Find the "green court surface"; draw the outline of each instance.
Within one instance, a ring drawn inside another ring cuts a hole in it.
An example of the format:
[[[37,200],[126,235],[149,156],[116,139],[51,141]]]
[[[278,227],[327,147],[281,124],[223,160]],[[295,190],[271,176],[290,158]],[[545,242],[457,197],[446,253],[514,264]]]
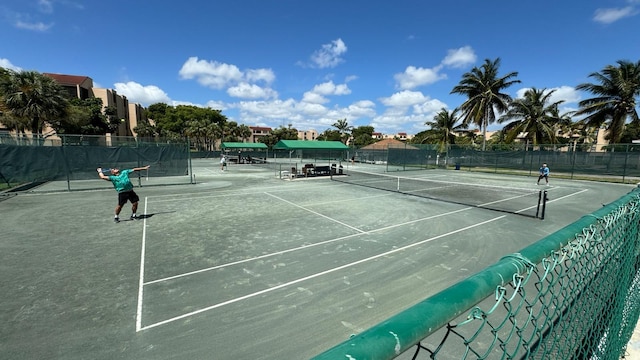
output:
[[[440,181],[547,190],[549,198],[545,220],[340,183],[325,177],[281,181],[272,170],[248,165],[232,165],[222,173],[216,159],[192,161],[196,184],[138,187],[141,220],[112,223],[113,211],[117,197],[113,189],[58,191],[61,184],[46,184],[35,191],[0,198],[0,270],[0,359],[308,359],[488,266],[629,192],[633,185],[550,179],[552,187],[535,186],[536,178],[441,170],[433,170],[397,175],[436,178]],[[353,169],[376,171],[375,165],[347,164]],[[120,217],[128,218],[131,206],[127,203]]]

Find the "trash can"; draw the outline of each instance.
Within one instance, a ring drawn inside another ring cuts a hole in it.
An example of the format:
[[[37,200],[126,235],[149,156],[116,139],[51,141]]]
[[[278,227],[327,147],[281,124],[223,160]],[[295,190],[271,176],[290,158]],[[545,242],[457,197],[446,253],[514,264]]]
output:
[[[336,164],[334,163],[335,164],[331,164],[331,170],[330,168],[331,174],[331,175],[335,175],[336,173]]]
[[[460,170],[460,165],[461,164],[457,163],[455,165],[455,170]]]

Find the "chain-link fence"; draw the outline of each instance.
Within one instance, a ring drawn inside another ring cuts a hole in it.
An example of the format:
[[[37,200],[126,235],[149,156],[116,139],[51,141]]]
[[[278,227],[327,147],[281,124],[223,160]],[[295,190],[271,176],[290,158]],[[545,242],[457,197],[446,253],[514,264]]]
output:
[[[356,161],[385,166],[387,171],[399,171],[440,168],[444,168],[468,171],[477,171],[528,175],[536,174],[542,163],[547,163],[552,171],[553,176],[574,179],[601,180],[620,182],[635,183],[640,180],[640,144],[620,144],[612,146],[593,144],[587,148],[578,146],[539,145],[535,146],[515,145],[493,145],[483,151],[473,146],[450,145],[444,152],[438,145],[406,144],[401,146],[396,145],[385,149],[373,149],[361,148],[352,150]]]
[[[502,258],[499,262],[371,328],[318,356],[314,360],[345,359],[577,359],[619,360],[624,352],[640,314],[640,190],[636,189],[617,201],[544,238],[519,252]]]
[[[73,135],[61,135],[54,139],[32,138],[6,134],[1,134],[0,139],[0,180],[3,188],[13,188],[18,190],[33,189],[47,182],[52,190],[73,190],[108,187],[110,184],[100,180],[96,174],[96,167],[124,169],[151,165],[149,170],[138,174],[138,185],[142,185],[142,177],[147,185],[157,184],[188,183],[193,182],[190,169],[191,161],[188,142],[169,141],[161,139],[147,140],[128,137]]]

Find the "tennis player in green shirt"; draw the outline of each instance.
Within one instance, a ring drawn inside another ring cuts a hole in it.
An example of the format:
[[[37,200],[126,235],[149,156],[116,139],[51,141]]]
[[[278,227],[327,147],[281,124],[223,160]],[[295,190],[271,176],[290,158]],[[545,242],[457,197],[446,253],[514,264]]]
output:
[[[136,171],[145,170],[149,169],[150,165],[147,166],[130,169],[121,170],[117,168],[110,169],[111,175],[107,176],[102,172],[102,168],[98,168],[97,171],[101,179],[108,181],[111,181],[115,189],[118,193],[118,204],[115,209],[115,213],[114,222],[116,223],[120,222],[119,215],[124,205],[129,201],[132,203],[132,215],[130,216],[130,220],[134,220],[138,219],[136,212],[138,207],[139,198],[133,189],[133,185],[129,178],[129,174]]]

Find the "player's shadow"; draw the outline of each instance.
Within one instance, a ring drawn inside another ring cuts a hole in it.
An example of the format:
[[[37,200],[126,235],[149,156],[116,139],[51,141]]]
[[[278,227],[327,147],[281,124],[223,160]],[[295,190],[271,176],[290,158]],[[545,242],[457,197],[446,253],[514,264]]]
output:
[[[176,211],[166,211],[164,212],[159,212],[147,214],[144,214],[138,215],[139,220],[140,219],[146,219],[150,218],[155,215],[162,214],[174,213]]]

